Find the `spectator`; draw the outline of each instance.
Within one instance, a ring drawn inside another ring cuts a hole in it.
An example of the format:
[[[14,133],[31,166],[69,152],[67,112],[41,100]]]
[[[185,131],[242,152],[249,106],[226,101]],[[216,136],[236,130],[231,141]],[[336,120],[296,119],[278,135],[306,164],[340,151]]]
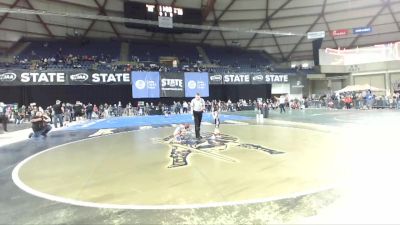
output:
[[[188,113],[188,108],[189,106],[187,102],[185,100],[182,105],[183,109],[183,113]]]
[[[276,98],[279,102],[280,113],[284,113],[286,112],[285,107],[286,103],[286,99],[284,95],[282,95],[278,98]]]
[[[368,109],[372,109],[373,102],[374,98],[371,91],[369,89],[366,95],[366,100]]]
[[[89,102],[87,106],[86,107],[86,118],[90,120],[92,119],[93,107],[93,105]]]
[[[185,139],[185,138],[189,132],[190,128],[190,125],[188,124],[180,124],[174,131],[173,135],[174,137],[173,141],[176,143],[182,143]]]

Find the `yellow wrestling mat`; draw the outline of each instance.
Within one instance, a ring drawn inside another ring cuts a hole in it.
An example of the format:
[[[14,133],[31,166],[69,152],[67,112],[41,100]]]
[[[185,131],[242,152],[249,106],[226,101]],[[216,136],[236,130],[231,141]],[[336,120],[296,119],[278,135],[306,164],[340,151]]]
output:
[[[341,154],[337,151],[343,147],[331,141],[335,136],[331,133],[308,129],[289,127],[249,125],[226,125],[221,128],[223,135],[215,148],[212,144],[217,141],[206,134],[212,130],[212,126],[202,126],[206,141],[198,146],[193,144],[181,145],[173,145],[167,141],[174,129],[170,127],[127,132],[83,140],[52,148],[32,156],[19,164],[14,172],[13,177],[19,187],[34,195],[52,200],[78,205],[97,207],[120,208],[183,208],[217,206],[274,200],[313,192],[334,186],[346,171],[340,164]],[[182,162],[182,154],[187,154],[187,166]],[[176,161],[174,165],[173,153]]]

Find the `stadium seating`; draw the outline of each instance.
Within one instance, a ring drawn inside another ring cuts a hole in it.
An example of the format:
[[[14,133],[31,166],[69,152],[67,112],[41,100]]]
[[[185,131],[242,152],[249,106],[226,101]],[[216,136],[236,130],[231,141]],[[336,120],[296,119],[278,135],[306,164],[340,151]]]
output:
[[[260,65],[268,65],[271,63],[267,59],[262,56],[261,52],[257,51],[246,51],[242,49],[230,47],[229,48],[210,46],[204,46],[205,51],[207,54],[210,60],[215,62],[219,65],[223,66],[246,67],[250,67],[254,68]]]
[[[171,56],[176,57],[182,62],[188,61],[191,62],[197,62],[199,59],[199,55],[197,51],[196,46],[188,44],[168,43],[152,43],[130,42],[130,55],[138,57],[140,61],[153,62],[159,62],[159,57],[166,56]]]
[[[132,69],[143,69],[148,70],[151,64],[155,64],[160,65],[160,57],[166,57],[170,56],[179,58],[180,65],[176,68],[158,67],[152,69],[174,71],[184,70],[182,66],[188,66],[191,71],[197,71],[199,66],[201,66],[203,70],[222,73],[229,72],[256,72],[265,71],[270,62],[264,57],[260,51],[247,51],[239,48],[227,47],[229,48],[205,45],[200,46],[211,61],[212,66],[198,65],[197,62],[203,59],[198,50],[198,45],[181,43],[170,43],[131,41],[129,44],[128,61],[136,62]],[[113,62],[119,62],[121,47],[121,41],[103,40],[32,40],[26,49],[23,50],[16,58],[14,63],[0,64],[0,68],[37,69],[84,69],[113,70],[125,70],[126,67],[117,65]],[[142,64],[138,68],[138,63]]]
[[[120,49],[121,43],[117,41],[103,40],[77,41],[72,41],[66,40],[62,41],[58,40],[56,41],[31,41],[31,43],[20,55],[21,58],[36,59],[46,57],[56,57],[57,53],[61,49],[62,54],[67,55],[71,54],[74,55],[85,55],[96,56],[100,57],[102,55],[106,56],[108,55],[114,59],[119,59]]]

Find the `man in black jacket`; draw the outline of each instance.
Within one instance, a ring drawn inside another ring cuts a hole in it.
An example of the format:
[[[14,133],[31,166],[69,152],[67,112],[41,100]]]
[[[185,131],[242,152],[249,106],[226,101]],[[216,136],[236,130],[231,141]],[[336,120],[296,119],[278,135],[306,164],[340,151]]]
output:
[[[84,116],[83,111],[83,106],[81,102],[80,101],[76,101],[76,104],[73,106],[74,116],[76,120],[77,121],[82,120],[83,114]]]
[[[86,118],[89,120],[93,119],[92,118],[93,110],[93,105],[91,103],[87,103],[89,104],[86,106]]]
[[[53,109],[54,117],[53,122],[55,126],[56,129],[58,121],[60,123],[60,127],[63,127],[63,117],[64,109],[62,105],[60,100],[57,100],[55,105],[53,105]]]

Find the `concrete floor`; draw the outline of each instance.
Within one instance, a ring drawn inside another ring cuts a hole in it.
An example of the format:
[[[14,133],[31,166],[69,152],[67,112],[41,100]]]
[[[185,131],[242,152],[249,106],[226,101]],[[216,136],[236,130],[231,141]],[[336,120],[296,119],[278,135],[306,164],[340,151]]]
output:
[[[270,118],[258,123],[254,120],[247,125],[222,124],[221,131],[232,143],[223,148],[206,148],[201,151],[193,150],[187,157],[188,165],[170,168],[172,145],[156,141],[169,136],[175,128],[167,126],[141,130],[138,126],[114,130],[115,134],[89,138],[97,130],[56,130],[46,139],[28,140],[0,147],[0,224],[183,224],[257,224],[280,223],[331,223],[378,222],[383,220],[394,223],[399,222],[392,204],[398,202],[397,183],[393,178],[398,168],[396,161],[399,148],[396,140],[399,126],[399,111],[341,111],[307,110],[303,111],[293,111],[283,115],[272,112]],[[272,154],[262,150],[271,149],[279,151],[284,154]],[[212,126],[203,126],[203,135],[212,130]]]

